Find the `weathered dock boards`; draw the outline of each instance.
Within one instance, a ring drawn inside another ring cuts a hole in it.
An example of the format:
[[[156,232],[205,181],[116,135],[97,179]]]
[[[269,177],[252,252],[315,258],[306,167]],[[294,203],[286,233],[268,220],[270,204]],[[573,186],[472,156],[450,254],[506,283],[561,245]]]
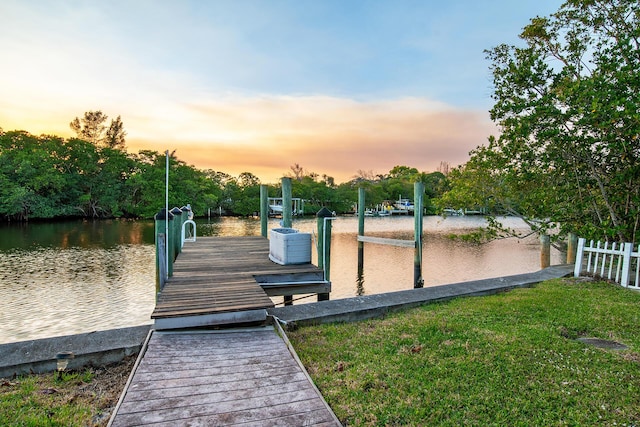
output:
[[[168,279],[158,298],[155,309],[151,316],[155,321],[155,329],[168,329],[238,323],[260,322],[266,320],[266,309],[275,306],[259,282],[264,282],[265,287],[277,287],[278,283],[299,282],[301,287],[310,287],[317,292],[327,292],[331,285],[324,281],[322,270],[311,264],[293,265],[280,265],[269,260],[269,241],[262,237],[207,237],[198,238],[197,242],[185,244],[181,253],[174,263],[173,276]]]
[[[262,426],[340,426],[339,422],[285,343],[272,326],[257,328],[210,332],[153,332],[145,352],[133,374],[128,387],[110,421],[111,427],[132,426]]]

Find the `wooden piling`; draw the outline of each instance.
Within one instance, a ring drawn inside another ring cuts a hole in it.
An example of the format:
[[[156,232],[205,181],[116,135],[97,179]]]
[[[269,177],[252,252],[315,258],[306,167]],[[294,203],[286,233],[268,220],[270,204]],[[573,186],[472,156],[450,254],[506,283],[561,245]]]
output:
[[[365,205],[365,189],[361,187],[358,190],[358,236],[364,236]],[[364,251],[364,243],[365,242],[358,240],[358,277],[361,278],[363,277]]]
[[[323,269],[324,273],[324,280],[328,282],[330,281],[330,264],[331,242],[331,233],[332,227],[331,220],[326,219],[334,216],[325,206],[316,214],[317,218],[318,253],[318,267]],[[318,301],[329,299],[329,294],[318,294]]]
[[[415,240],[414,261],[414,288],[423,288],[424,282],[422,275],[422,241],[423,231],[423,205],[424,185],[421,181],[414,183],[414,236]]]
[[[550,236],[546,234],[541,234],[540,237],[541,248],[540,255],[540,266],[542,269],[546,268],[550,266]]]
[[[282,226],[285,228],[292,228],[292,187],[291,178],[284,177],[281,178],[282,192],[283,203],[282,220]]]
[[[172,272],[173,264],[170,258],[168,263],[166,257],[166,249],[168,244],[170,244],[167,240],[167,217],[171,223],[174,216],[163,207],[154,217],[155,223],[156,262],[156,288],[158,293],[162,289],[169,275],[169,271]],[[167,263],[169,266],[170,270],[167,269]]]
[[[269,211],[268,196],[268,187],[265,185],[260,185],[260,210],[261,232],[261,236],[267,238],[268,236],[268,215]]]
[[[173,221],[173,232],[172,237],[173,251],[174,261],[181,251],[181,237],[182,225],[186,219],[186,217],[183,221],[182,214],[182,210],[177,207],[171,208],[171,212],[174,216]]]
[[[574,264],[576,260],[576,255],[578,240],[578,236],[574,233],[568,233],[567,240],[567,253],[566,264]]]

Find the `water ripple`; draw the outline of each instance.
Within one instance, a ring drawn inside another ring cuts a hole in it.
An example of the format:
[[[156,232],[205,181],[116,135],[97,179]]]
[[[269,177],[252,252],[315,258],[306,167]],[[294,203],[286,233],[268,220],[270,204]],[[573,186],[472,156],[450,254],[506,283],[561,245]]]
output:
[[[37,248],[30,250],[19,249],[0,252],[0,297],[3,302],[3,308],[0,312],[0,322],[3,326],[0,336],[0,343],[102,330],[151,323],[150,316],[155,303],[155,254],[153,245],[124,244],[109,248]]]

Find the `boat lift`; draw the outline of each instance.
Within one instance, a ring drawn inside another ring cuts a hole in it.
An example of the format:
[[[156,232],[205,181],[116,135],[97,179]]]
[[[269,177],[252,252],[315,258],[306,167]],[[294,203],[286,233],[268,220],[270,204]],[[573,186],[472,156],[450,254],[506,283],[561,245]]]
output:
[[[283,212],[283,198],[281,197],[279,198],[272,197],[268,198],[269,212],[269,216],[281,216]],[[304,214],[304,199],[298,198],[292,198],[292,214],[296,216]]]

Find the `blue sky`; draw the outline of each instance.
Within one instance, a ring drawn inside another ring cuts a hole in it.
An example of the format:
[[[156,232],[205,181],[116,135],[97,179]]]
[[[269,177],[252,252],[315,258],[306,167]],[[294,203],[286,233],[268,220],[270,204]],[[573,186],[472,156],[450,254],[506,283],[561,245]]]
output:
[[[562,2],[549,0],[351,1],[246,1],[66,1],[4,0],[0,5],[0,50],[4,59],[0,75],[0,125],[4,130],[23,129],[35,134],[50,133],[71,137],[68,122],[85,111],[99,109],[112,118],[121,115],[128,134],[128,151],[177,149],[178,157],[196,166],[235,174],[250,170],[266,182],[274,182],[295,162],[316,173],[332,175],[341,183],[361,170],[385,173],[398,163],[432,172],[442,160],[455,165],[466,162],[468,151],[496,132],[487,115],[491,104],[491,78],[484,50],[502,43],[518,44],[518,34],[531,18],[555,12]]]

